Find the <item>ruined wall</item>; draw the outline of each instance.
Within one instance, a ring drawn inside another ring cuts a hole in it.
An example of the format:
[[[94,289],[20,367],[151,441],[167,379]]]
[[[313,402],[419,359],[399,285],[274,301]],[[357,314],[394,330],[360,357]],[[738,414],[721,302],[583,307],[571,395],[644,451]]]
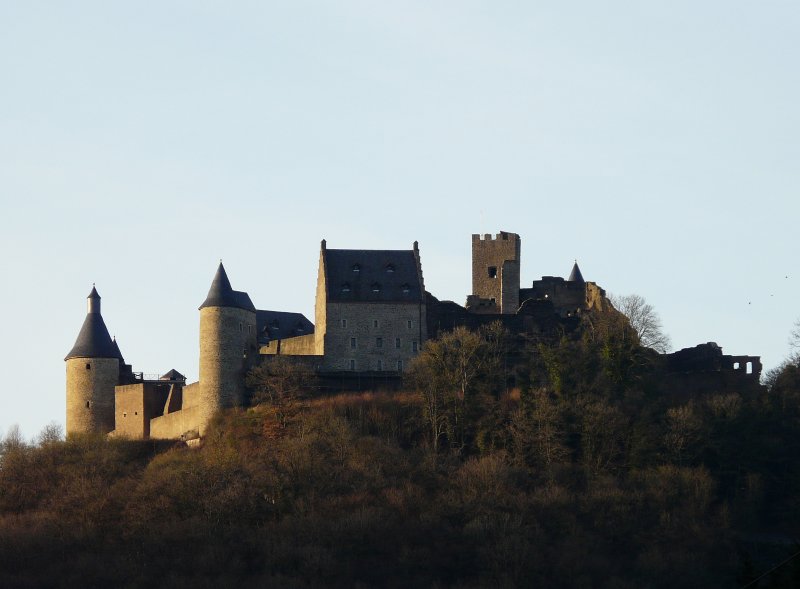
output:
[[[311,356],[316,355],[317,345],[317,339],[315,334],[308,334],[306,335],[272,341],[260,347],[260,355],[276,355]]]
[[[494,299],[500,307],[500,312],[506,314],[515,313],[519,305],[521,241],[518,235],[501,231],[494,239],[489,233],[482,236],[476,234],[472,235],[472,294],[485,299]]]
[[[244,309],[228,307],[205,307],[200,310],[200,391],[197,399],[200,415],[200,431],[202,435],[205,426],[218,409],[243,405],[245,394],[244,378],[247,370],[258,361],[256,318],[255,313]]]
[[[406,369],[410,360],[417,355],[427,337],[427,329],[425,305],[421,303],[328,303],[327,308],[327,332],[325,338],[325,360],[323,368],[329,370],[382,371],[396,371]]]
[[[544,276],[541,280],[533,281],[532,287],[519,290],[521,301],[530,300],[546,300],[552,303],[556,312],[564,317],[571,316],[580,310],[593,309],[604,311],[609,309],[605,291],[594,282],[573,282],[567,281],[560,277]]]
[[[115,358],[72,358],[66,361],[66,435],[81,433],[108,433],[114,429],[114,407],[115,397],[114,390],[119,378],[119,360]]]

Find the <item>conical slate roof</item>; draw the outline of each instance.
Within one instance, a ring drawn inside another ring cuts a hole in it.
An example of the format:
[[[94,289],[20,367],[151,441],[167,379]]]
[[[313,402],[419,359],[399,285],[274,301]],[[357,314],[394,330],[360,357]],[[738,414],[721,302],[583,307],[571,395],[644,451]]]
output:
[[[116,353],[116,357],[119,359],[121,364],[124,364],[124,359],[122,355],[119,347],[115,338],[116,337],[112,338],[112,344]]]
[[[576,260],[568,279],[567,278],[568,282],[577,282],[581,283],[585,282],[579,267]]]
[[[222,263],[220,262],[205,301],[198,309],[202,309],[208,307],[228,307],[241,308],[247,310],[255,311],[255,307],[249,297],[246,293],[233,290]]]
[[[89,296],[89,309],[76,341],[72,349],[65,357],[65,361],[74,358],[121,358],[119,349],[112,340],[107,328],[100,313],[99,302],[101,298],[94,287]]]

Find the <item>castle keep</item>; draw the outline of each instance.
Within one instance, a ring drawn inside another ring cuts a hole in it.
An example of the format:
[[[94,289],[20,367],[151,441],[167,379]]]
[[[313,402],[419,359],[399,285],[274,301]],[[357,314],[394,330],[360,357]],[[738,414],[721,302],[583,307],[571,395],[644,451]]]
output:
[[[498,320],[514,334],[531,339],[576,325],[581,314],[593,311],[616,312],[597,283],[585,281],[576,261],[568,278],[545,276],[523,289],[520,285],[521,238],[515,233],[501,232],[496,235],[472,235],[472,290],[463,306],[450,301],[440,301],[425,290],[418,242],[408,250],[362,250],[330,249],[321,241],[317,280],[314,323],[299,313],[257,309],[246,292],[234,290],[221,262],[199,311],[199,381],[190,384],[174,369],[159,377],[147,378],[126,363],[115,340],[111,338],[100,311],[100,297],[94,286],[88,298],[88,312],[73,348],[66,356],[66,434],[96,432],[124,437],[192,440],[203,436],[213,415],[220,409],[247,404],[246,376],[249,370],[277,356],[285,356],[314,370],[321,377],[341,382],[398,380],[427,339],[459,326],[473,328]],[[723,357],[720,348],[710,347],[679,352],[668,357],[676,374],[701,368],[733,379],[745,376],[757,384],[761,366],[757,357]]]

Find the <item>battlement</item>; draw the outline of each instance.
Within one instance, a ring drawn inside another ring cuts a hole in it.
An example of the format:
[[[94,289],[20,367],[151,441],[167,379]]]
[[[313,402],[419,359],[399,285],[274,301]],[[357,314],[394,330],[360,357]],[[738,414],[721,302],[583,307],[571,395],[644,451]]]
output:
[[[493,237],[491,234],[472,234],[472,242],[491,241],[504,241],[519,242],[519,235],[514,233],[507,232],[501,231]]]

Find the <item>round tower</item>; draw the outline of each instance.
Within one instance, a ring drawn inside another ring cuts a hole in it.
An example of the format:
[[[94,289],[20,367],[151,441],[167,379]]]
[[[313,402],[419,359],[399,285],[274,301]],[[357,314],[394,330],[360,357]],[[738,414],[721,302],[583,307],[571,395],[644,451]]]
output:
[[[115,387],[119,380],[120,361],[118,348],[113,343],[100,311],[100,302],[101,298],[94,287],[88,297],[88,312],[72,350],[66,355],[66,435],[84,433],[108,433],[114,429],[115,411]]]
[[[206,298],[200,308],[200,347],[199,370],[199,434],[204,435],[208,422],[219,409],[243,405],[245,398],[245,379],[247,371],[255,363],[258,354],[256,320],[256,311],[247,293],[233,290],[221,261]]]

